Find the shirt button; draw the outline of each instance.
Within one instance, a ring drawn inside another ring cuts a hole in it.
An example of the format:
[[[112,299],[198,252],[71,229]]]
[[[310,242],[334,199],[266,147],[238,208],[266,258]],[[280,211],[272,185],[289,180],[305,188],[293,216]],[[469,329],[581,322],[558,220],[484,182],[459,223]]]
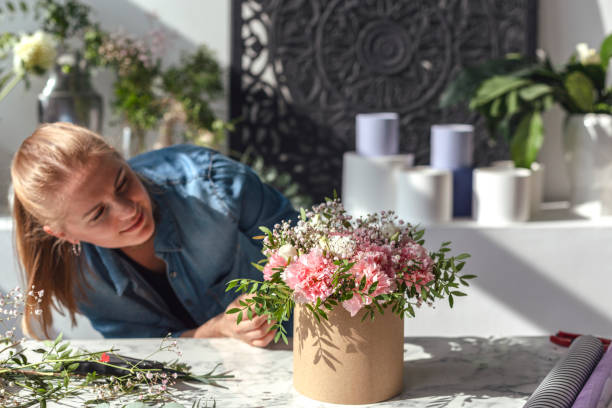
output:
[[[170,277],[172,278],[176,278],[177,274],[175,271],[173,271],[170,273]]]

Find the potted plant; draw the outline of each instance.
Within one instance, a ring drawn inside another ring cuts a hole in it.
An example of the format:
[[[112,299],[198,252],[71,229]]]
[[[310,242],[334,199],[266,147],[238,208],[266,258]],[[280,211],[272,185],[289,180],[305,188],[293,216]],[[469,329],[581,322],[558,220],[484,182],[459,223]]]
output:
[[[565,156],[568,162],[572,206],[577,211],[585,204],[601,203],[607,194],[608,163],[612,162],[612,129],[609,125],[612,111],[612,88],[607,86],[606,77],[610,58],[612,54],[612,34],[604,39],[598,52],[583,43],[579,44],[567,63],[555,68],[547,56],[542,55],[535,61],[513,53],[502,59],[488,61],[478,66],[465,68],[449,85],[441,97],[440,106],[445,107],[464,102],[469,103],[470,109],[482,114],[492,136],[502,135],[510,143],[510,155],[516,167],[531,168],[543,143],[544,133],[542,114],[557,102],[567,113],[564,129]]]
[[[277,334],[275,340],[287,340],[287,331],[283,325],[294,311],[293,344],[294,361],[293,382],[297,391],[311,398],[333,403],[358,404],[378,402],[392,397],[401,392],[403,384],[403,317],[413,317],[418,306],[431,305],[436,299],[447,298],[452,308],[455,297],[466,295],[458,289],[474,276],[461,274],[468,254],[449,256],[449,242],[443,243],[438,251],[429,252],[424,248],[423,231],[399,220],[392,212],[383,212],[356,219],[348,216],[339,200],[333,199],[313,207],[311,211],[302,210],[300,219],[296,225],[284,221],[272,231],[262,227],[263,253],[266,257],[256,266],[263,272],[263,281],[240,279],[229,282],[227,288],[250,294],[239,306],[226,312],[238,314],[237,322],[252,318],[254,314],[267,316]]]

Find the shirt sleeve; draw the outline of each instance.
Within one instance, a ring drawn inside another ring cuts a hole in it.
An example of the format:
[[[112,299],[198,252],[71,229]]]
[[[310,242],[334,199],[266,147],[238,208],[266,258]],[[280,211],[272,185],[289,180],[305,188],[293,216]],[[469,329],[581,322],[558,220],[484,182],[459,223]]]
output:
[[[220,154],[215,154],[213,158],[212,170],[210,176],[215,192],[221,196],[236,219],[240,230],[250,238],[261,234],[259,226],[265,226],[271,229],[278,223],[284,220],[295,222],[299,216],[288,199],[273,187],[261,181],[259,177],[250,167],[227,158]]]

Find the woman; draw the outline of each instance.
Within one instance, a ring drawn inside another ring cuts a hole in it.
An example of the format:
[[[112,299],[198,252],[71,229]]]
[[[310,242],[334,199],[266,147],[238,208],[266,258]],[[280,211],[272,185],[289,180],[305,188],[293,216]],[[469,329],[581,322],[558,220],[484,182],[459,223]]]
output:
[[[11,173],[15,193],[13,209],[18,253],[29,286],[44,292],[40,316],[26,316],[24,329],[31,332],[31,318],[38,319],[46,336],[52,323],[52,307],[61,307],[68,311],[73,322],[76,311],[87,315],[94,328],[107,337],[162,337],[168,334],[192,337],[235,337],[255,346],[265,347],[275,335],[265,317],[257,316],[250,321],[236,325],[236,315],[226,315],[224,311],[237,305],[236,294],[225,291],[226,281],[241,277],[261,279],[261,274],[250,264],[262,258],[260,241],[253,240],[260,225],[272,226],[283,219],[296,218],[296,214],[287,199],[275,190],[261,182],[251,169],[216,152],[195,146],[181,145],[146,153],[127,162],[98,135],[84,128],[67,123],[44,124],[23,142],[13,159]]]

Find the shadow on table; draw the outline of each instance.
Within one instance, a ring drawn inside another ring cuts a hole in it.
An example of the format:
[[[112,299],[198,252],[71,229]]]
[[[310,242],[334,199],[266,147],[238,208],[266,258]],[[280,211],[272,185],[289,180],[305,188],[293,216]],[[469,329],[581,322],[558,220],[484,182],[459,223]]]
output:
[[[475,337],[445,338],[405,338],[404,385],[403,393],[392,400],[440,397],[440,402],[459,394],[478,398],[495,397],[527,398],[533,391],[554,365],[563,351],[551,346],[545,338],[537,337],[488,339]]]

